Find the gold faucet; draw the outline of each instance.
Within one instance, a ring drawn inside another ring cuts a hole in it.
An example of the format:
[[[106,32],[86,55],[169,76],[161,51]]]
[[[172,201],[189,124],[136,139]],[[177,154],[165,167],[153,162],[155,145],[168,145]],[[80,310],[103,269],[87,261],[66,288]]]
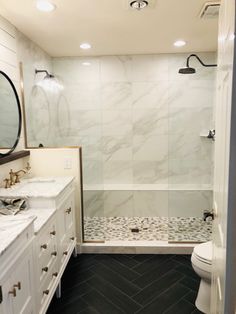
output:
[[[11,169],[9,173],[10,179],[10,186],[14,185],[15,183],[15,174],[12,169]]]
[[[10,177],[10,179],[6,179],[4,180],[5,182],[5,188],[11,187],[11,186],[15,185],[15,184],[20,182],[20,173],[23,172],[25,174],[29,172],[31,168],[29,162],[27,162],[27,166],[25,168],[15,172],[13,172],[12,168],[9,173]]]

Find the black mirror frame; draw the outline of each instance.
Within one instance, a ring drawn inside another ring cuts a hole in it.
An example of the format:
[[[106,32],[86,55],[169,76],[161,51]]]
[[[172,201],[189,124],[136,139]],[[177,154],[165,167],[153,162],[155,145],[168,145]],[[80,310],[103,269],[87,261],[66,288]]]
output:
[[[17,137],[14,144],[10,150],[8,152],[4,153],[0,153],[0,158],[3,157],[10,155],[15,149],[18,144],[19,143],[22,126],[22,116],[20,102],[16,89],[12,81],[8,75],[5,72],[1,71],[0,70],[0,74],[1,74],[7,79],[11,86],[13,90],[16,100],[17,105],[18,107],[19,123],[18,128]]]

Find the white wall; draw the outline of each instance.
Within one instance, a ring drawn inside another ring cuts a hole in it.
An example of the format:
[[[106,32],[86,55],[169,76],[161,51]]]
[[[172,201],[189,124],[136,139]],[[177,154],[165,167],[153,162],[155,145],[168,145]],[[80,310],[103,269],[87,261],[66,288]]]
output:
[[[17,55],[17,49],[16,30],[14,26],[0,16],[0,69],[6,73],[10,77],[14,84],[18,92],[20,98],[20,88],[19,69],[19,65]],[[16,169],[21,169],[25,164],[27,159],[21,159],[16,161],[0,166],[0,185],[2,185],[2,182],[5,177],[8,176],[8,173],[11,168]],[[20,141],[16,149],[16,151],[24,148],[24,133],[22,128]]]

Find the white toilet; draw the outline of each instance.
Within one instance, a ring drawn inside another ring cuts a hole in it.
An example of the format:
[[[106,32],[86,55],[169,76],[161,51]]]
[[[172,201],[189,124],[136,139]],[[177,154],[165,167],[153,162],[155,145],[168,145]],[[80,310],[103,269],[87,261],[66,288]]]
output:
[[[211,284],[212,261],[212,241],[208,241],[210,242],[203,243],[196,246],[195,247],[193,251],[191,259],[192,265],[193,268],[198,276],[201,277],[201,281],[199,289],[197,298],[195,304],[198,309],[204,313],[209,314],[210,312],[210,306]]]

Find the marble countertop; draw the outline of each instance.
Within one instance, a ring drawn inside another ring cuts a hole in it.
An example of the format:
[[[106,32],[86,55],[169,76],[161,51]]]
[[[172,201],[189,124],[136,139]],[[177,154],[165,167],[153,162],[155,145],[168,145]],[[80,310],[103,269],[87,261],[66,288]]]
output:
[[[0,215],[0,256],[2,256],[13,242],[20,236],[29,225],[33,223],[34,233],[37,234],[50,218],[56,211],[56,208],[46,209],[39,209],[29,208],[28,210],[24,210],[16,215],[10,215],[8,216]],[[74,177],[70,176],[66,177],[36,177],[32,179],[28,179],[22,180],[22,182],[13,186],[12,188],[8,189],[0,188],[0,198],[34,198],[38,197],[47,198],[55,197],[58,195],[73,181]]]
[[[16,215],[3,216],[2,214],[0,217],[0,255],[1,257],[9,247],[24,231],[32,222],[34,229],[34,234],[37,234],[43,227],[56,211],[56,208],[51,209],[30,209],[22,211]]]
[[[4,198],[5,197],[17,197],[36,198],[40,197],[49,198],[58,196],[73,180],[75,177],[69,176],[67,177],[36,177],[32,179],[22,179],[21,183],[16,184],[8,189],[0,188],[0,197]]]
[[[36,218],[35,216],[29,214],[28,216],[1,216],[0,219],[0,255],[1,257],[4,253],[10,246],[25,230],[25,229],[29,227],[29,225],[33,223]]]
[[[23,217],[28,217],[33,216],[35,217],[34,224],[34,233],[37,234],[44,226],[47,222],[52,216],[56,211],[56,208],[46,209],[40,209],[36,208],[38,209],[30,209],[23,211],[22,211],[17,215]]]

